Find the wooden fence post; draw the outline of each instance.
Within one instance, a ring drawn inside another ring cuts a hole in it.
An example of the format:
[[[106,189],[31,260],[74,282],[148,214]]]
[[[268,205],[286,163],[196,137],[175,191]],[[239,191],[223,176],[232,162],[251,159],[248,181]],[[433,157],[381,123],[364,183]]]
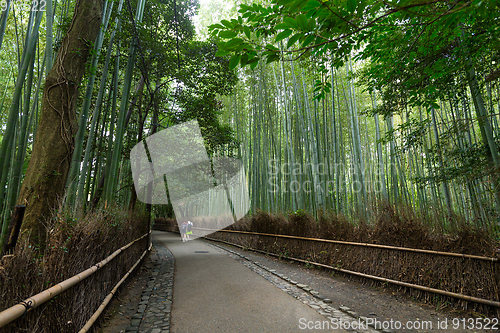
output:
[[[16,205],[13,211],[6,237],[6,243],[5,241],[2,251],[2,255],[7,254],[10,250],[14,249],[17,242],[25,211],[26,205]]]

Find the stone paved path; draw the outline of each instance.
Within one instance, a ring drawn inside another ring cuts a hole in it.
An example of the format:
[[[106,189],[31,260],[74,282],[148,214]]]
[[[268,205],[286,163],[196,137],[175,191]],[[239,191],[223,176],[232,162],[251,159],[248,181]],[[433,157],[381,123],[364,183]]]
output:
[[[278,288],[317,311],[321,315],[325,317],[325,321],[332,322],[360,322],[364,324],[368,318],[359,316],[356,312],[352,311],[349,307],[342,306],[337,309],[328,304],[332,301],[323,296],[317,291],[313,290],[307,285],[299,283],[280,273],[263,265],[258,262],[253,261],[248,257],[226,248],[217,245],[213,243],[208,243],[209,246],[213,247],[222,252],[227,254],[267,280]],[[378,331],[367,325],[358,328],[347,331],[363,333],[378,333]],[[387,333],[393,333],[389,330],[386,330]]]
[[[268,332],[272,333],[305,332],[299,328],[300,320],[307,322],[321,322],[329,320],[312,307],[284,292],[250,269],[232,258],[226,253],[209,246],[207,242],[200,240],[196,240],[185,243],[181,242],[178,235],[154,231],[153,237],[167,247],[175,257],[175,273],[170,332],[174,333],[223,332]]]
[[[147,287],[143,291],[137,312],[132,317],[130,325],[125,332],[156,333],[170,333],[170,327],[173,290],[174,268],[174,258],[171,252],[155,240],[153,240],[153,244],[157,252],[157,255],[154,260],[154,266]]]
[[[301,332],[319,329],[298,329],[298,318],[305,318],[313,323],[338,322],[350,323],[367,321],[366,312],[356,310],[356,304],[342,303],[338,301],[338,290],[332,291],[330,279],[325,288],[307,274],[299,274],[292,268],[275,263],[268,259],[218,243],[200,240],[185,243],[181,242],[178,235],[161,232],[154,232],[154,249],[142,271],[139,283],[133,290],[132,295],[125,298],[118,311],[122,319],[121,323],[108,326],[105,333],[139,332],[143,333],[234,332]],[[330,328],[325,331],[371,333],[379,332],[388,333],[395,333],[399,330],[370,327],[349,327],[344,326],[345,330]],[[379,305],[392,309],[402,304],[390,299],[383,302]],[[346,294],[355,298],[369,299],[366,294],[359,295],[347,288]],[[369,316],[378,317],[371,306]],[[429,332],[429,330],[414,329],[413,332]],[[297,311],[290,313],[289,307],[294,307]],[[376,298],[371,298],[369,302],[377,302]],[[384,322],[385,317],[379,317]]]
[[[338,309],[331,306],[330,300],[326,299],[310,288],[258,263],[243,255],[211,243],[200,240],[182,243],[177,235],[161,232],[154,232],[153,244],[157,252],[147,286],[143,291],[137,311],[132,317],[126,332],[151,333],[228,332],[304,332],[300,327],[300,319],[311,323],[339,321],[348,322],[356,321],[356,313],[350,313],[350,309]],[[367,327],[347,330],[351,332],[372,333],[377,331]],[[336,328],[334,332],[346,332]],[[174,289],[174,267],[176,272]],[[321,331],[333,331],[329,328]]]

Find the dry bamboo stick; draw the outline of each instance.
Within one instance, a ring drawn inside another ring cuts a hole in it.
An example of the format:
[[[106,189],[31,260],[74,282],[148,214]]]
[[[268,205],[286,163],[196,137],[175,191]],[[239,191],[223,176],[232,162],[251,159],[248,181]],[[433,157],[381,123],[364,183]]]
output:
[[[142,236],[122,247],[109,256],[105,259],[86,270],[42,292],[27,299],[20,303],[1,312],[0,313],[0,327],[4,326],[21,316],[25,313],[49,300],[59,294],[85,279],[100,269],[123,251],[138,241],[149,235],[150,231]]]
[[[229,230],[222,230],[199,228],[194,228],[192,229],[205,230],[212,230],[222,232],[238,233],[274,237],[296,239],[330,243],[349,245],[358,246],[362,246],[375,248],[379,248],[412,252],[424,253],[438,255],[459,257],[466,258],[489,261],[498,262],[499,258],[455,253],[420,249],[416,249],[384,245],[377,244],[363,243],[352,242],[322,239],[302,237],[297,236],[283,235],[263,233],[243,231]]]
[[[138,265],[145,256],[151,249],[151,243],[148,249],[144,251],[140,258],[136,262],[131,268],[122,278],[115,286],[112,290],[106,297],[102,303],[96,311],[87,322],[84,326],[78,333],[84,333],[88,332],[94,323],[98,318],[104,310],[120,286],[128,277]]]

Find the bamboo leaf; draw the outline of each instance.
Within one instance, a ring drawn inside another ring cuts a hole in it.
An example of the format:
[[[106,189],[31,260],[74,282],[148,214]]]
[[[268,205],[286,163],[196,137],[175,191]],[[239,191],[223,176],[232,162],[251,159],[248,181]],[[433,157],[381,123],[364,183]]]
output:
[[[217,23],[217,24],[210,25],[208,28],[209,28],[209,30],[219,29],[223,29],[226,28],[222,25]]]
[[[259,59],[258,58],[254,58],[250,60],[247,64],[249,64],[252,70],[255,69],[258,64]]]
[[[349,13],[351,13],[355,11],[357,6],[357,1],[359,0],[347,0],[347,11],[348,9]]]
[[[297,0],[292,4],[290,5],[289,10],[292,13],[298,11],[300,9],[300,5],[306,1],[307,0]]]
[[[319,1],[315,0],[309,0],[306,5],[306,6],[302,9],[306,11],[308,10],[315,9],[319,7],[321,7],[321,3]]]
[[[312,31],[313,30],[315,29],[316,25],[316,20],[315,18],[311,18],[308,22],[308,30]]]
[[[216,52],[215,56],[217,57],[221,57],[226,55],[229,54],[229,51],[220,49]]]
[[[249,58],[248,54],[244,53],[245,54],[242,54],[240,61],[241,67],[244,67],[248,62]]]
[[[301,14],[297,16],[297,23],[300,28],[305,31],[307,31],[308,23],[307,17],[303,14]]]
[[[227,20],[221,20],[221,23],[225,26],[230,29],[233,29],[234,28],[231,22]]]
[[[277,30],[286,29],[290,28],[289,27],[287,23],[280,23],[276,25],[275,28]]]
[[[266,59],[266,63],[268,64],[275,61],[279,60],[279,54],[275,53],[271,54],[268,54],[267,58]]]
[[[275,46],[271,44],[267,44],[265,48],[268,50],[277,51],[279,51],[279,49]]]

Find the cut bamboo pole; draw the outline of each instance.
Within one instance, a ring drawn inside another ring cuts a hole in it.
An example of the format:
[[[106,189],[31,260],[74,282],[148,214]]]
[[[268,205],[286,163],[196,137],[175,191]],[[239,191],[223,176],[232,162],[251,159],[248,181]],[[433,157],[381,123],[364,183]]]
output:
[[[387,249],[430,254],[438,255],[459,257],[473,259],[497,262],[499,261],[499,258],[455,253],[429,250],[400,247],[376,244],[351,242],[332,240],[312,238],[294,236],[263,233],[252,232],[231,230],[222,230],[199,228],[194,228],[192,229],[205,230],[210,230],[222,232],[250,234],[262,236],[296,239],[329,243],[348,245]]]
[[[83,333],[88,332],[94,323],[105,309],[120,286],[128,277],[134,270],[145,256],[149,252],[151,248],[151,243],[146,251],[145,250],[141,256],[131,268],[115,286],[112,290],[106,297],[103,302],[96,311],[79,332],[79,333]]]
[[[150,234],[150,231],[142,236],[122,247],[109,256],[105,259],[86,270],[44,291],[25,300],[20,303],[1,312],[0,313],[0,328],[6,325],[24,314],[34,308],[53,298],[59,294],[75,285],[96,272],[121,253],[136,242],[144,238]]]

